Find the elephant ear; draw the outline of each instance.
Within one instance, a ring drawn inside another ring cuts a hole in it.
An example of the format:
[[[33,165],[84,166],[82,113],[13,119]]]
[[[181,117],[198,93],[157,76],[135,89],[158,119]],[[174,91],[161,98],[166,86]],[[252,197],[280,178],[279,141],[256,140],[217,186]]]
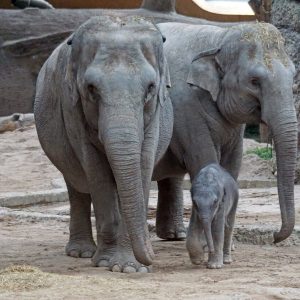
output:
[[[169,69],[168,65],[167,60],[164,54],[161,55],[159,71],[160,71],[160,83],[158,95],[161,106],[163,106],[167,98],[169,97],[168,94],[167,88],[169,88],[171,87],[171,83]]]
[[[69,94],[71,101],[72,105],[75,106],[80,98],[76,83],[76,77],[75,73],[76,73],[74,69],[71,57],[72,56],[71,49],[72,39],[72,35],[71,38],[69,38],[67,42],[69,49],[67,49],[67,53],[68,57],[67,60],[66,73],[65,78],[69,92]]]
[[[217,62],[216,55],[220,52],[221,48],[215,48],[201,53],[196,56],[192,61],[189,70],[188,76],[186,82],[192,86],[196,86],[203,89],[207,91],[211,94],[213,101],[217,101],[217,99],[220,89],[220,72],[219,74],[220,67]]]

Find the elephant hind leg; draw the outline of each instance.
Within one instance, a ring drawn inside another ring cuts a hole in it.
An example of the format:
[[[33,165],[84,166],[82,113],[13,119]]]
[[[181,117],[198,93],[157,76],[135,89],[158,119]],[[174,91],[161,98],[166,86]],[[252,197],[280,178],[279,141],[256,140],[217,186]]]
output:
[[[183,177],[179,177],[175,178],[169,178],[158,181],[158,201],[156,219],[156,230],[157,236],[163,239],[168,240],[181,240],[186,238],[186,230],[183,223],[183,193],[182,189]]]
[[[72,185],[66,181],[69,196],[70,204],[70,224],[69,228],[70,232],[70,237],[65,249],[67,255],[74,257],[91,258],[94,254],[96,250],[96,246],[92,236],[91,213],[91,199],[90,194],[81,193],[74,189]]]

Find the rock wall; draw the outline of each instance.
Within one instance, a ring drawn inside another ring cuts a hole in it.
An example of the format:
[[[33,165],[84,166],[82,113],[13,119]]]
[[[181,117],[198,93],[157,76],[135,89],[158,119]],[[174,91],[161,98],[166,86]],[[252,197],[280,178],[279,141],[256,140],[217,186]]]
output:
[[[200,24],[210,24],[210,22],[202,19],[188,17],[174,13],[159,13],[152,10],[140,9],[123,10],[85,9],[71,10],[73,9],[64,9],[50,10],[44,9],[30,8],[22,10],[0,10],[0,88],[0,116],[6,116],[16,112],[19,113],[25,113],[32,112],[35,90],[35,84],[37,75],[43,63],[55,48],[59,44],[73,31],[81,24],[93,16],[106,15],[120,16],[125,15],[133,15],[137,14],[156,22],[180,22]]]
[[[295,104],[297,112],[298,118],[298,124],[300,120],[300,0],[273,0],[272,5],[272,23],[280,30],[282,34],[285,39],[286,47],[288,54],[295,64],[296,70],[295,82],[293,88],[294,95],[295,99]],[[295,182],[300,184],[300,144],[298,141],[298,156],[296,172],[296,177]],[[298,125],[298,136],[300,142],[300,126]]]
[[[300,0],[273,0],[272,5],[272,23],[280,30],[282,34],[285,39],[287,52],[294,63],[296,68],[296,72],[294,88],[293,88],[298,116],[298,120],[300,116],[300,50]]]

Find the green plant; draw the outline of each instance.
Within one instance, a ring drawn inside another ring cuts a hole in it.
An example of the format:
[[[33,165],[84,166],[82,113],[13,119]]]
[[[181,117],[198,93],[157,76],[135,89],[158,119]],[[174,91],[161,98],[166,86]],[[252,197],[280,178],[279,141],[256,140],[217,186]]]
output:
[[[265,147],[259,148],[261,147],[256,147],[256,148],[248,150],[246,153],[247,154],[255,154],[261,158],[261,159],[266,160],[271,160],[273,156],[272,152],[272,148],[270,147]]]

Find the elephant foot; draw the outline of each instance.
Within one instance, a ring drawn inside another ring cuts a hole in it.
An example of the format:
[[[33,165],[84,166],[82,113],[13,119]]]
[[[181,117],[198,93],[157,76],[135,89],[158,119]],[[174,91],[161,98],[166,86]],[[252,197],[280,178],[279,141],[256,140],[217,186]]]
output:
[[[183,223],[179,224],[172,224],[174,223],[167,224],[165,223],[161,225],[159,224],[157,224],[156,229],[156,233],[158,237],[164,240],[168,240],[172,241],[183,240],[186,238],[186,230]]]
[[[143,273],[149,273],[152,271],[152,267],[147,267],[141,264],[136,260],[132,251],[128,249],[120,247],[116,247],[116,248],[108,250],[103,251],[100,250],[96,252],[92,259],[93,266],[100,267],[108,267],[110,271],[114,272],[129,273],[134,273],[138,272]]]
[[[229,254],[224,254],[223,259],[223,263],[226,264],[231,264],[233,260],[232,259],[231,255]]]
[[[65,251],[67,255],[72,257],[79,258],[79,257],[84,258],[91,258],[94,254],[96,250],[96,246],[93,240],[83,240],[77,241],[79,240],[74,241],[70,240],[67,244],[65,248]]]
[[[204,260],[204,253],[196,256],[190,254],[189,256],[192,264],[196,265],[200,265],[203,264]]]
[[[210,256],[207,264],[207,268],[212,269],[219,269],[223,267],[223,255],[212,255],[214,256]]]

